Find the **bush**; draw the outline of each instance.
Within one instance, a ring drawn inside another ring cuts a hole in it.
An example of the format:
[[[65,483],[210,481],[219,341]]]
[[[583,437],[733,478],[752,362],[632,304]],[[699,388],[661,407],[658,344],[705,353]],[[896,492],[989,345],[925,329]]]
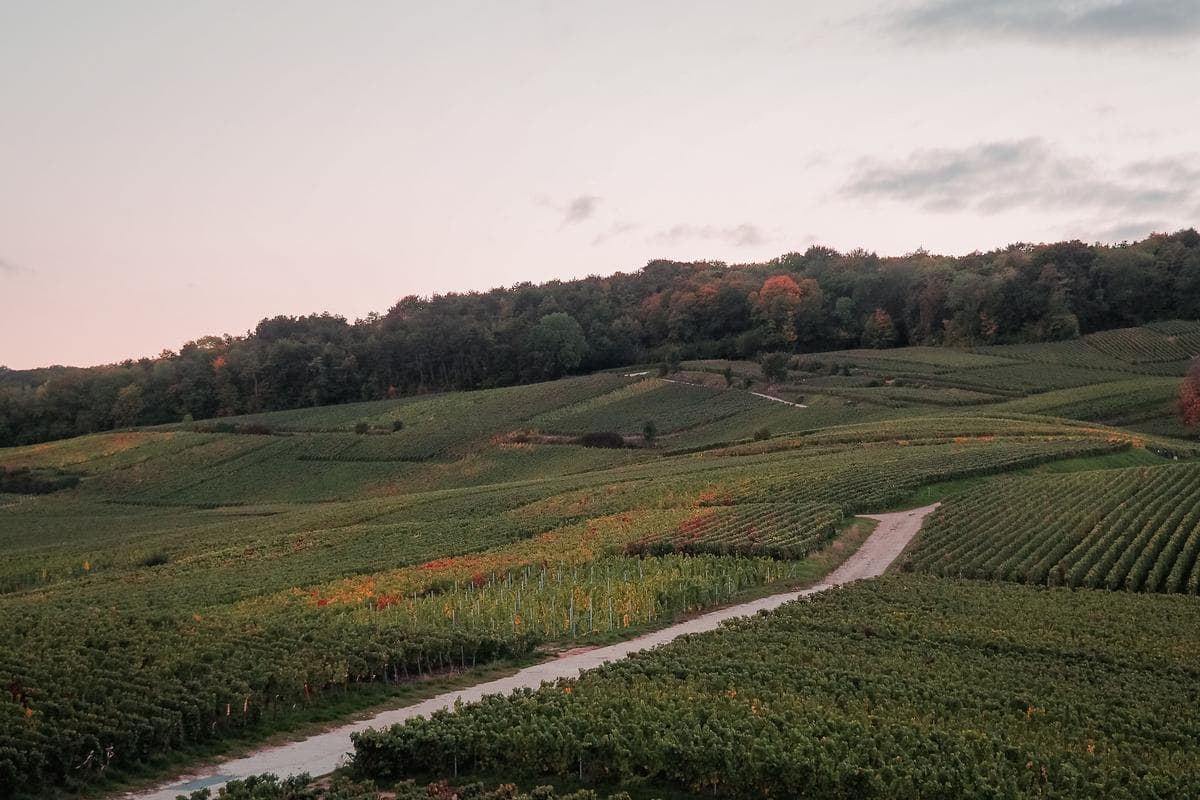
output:
[[[625,447],[625,439],[620,433],[612,432],[589,432],[580,437],[579,443],[585,447],[606,448],[617,449]]]
[[[151,567],[163,565],[169,563],[169,557],[167,553],[163,551],[156,551],[144,557],[139,563],[140,566],[147,567]]]
[[[357,422],[354,427],[354,431],[356,434],[363,435],[367,434],[369,430],[369,425],[365,422]]]
[[[648,443],[653,443],[657,435],[657,426],[653,420],[647,420],[643,426],[643,438]]]
[[[16,494],[47,494],[74,487],[81,481],[79,476],[55,470],[35,470],[25,467],[9,469],[0,467],[0,492]]]
[[[753,434],[754,441],[762,441],[768,439],[771,435],[770,430],[766,427],[762,427],[755,430]]]
[[[404,426],[404,421],[396,419],[398,420],[393,420],[391,429],[393,432],[397,432],[403,430]]]

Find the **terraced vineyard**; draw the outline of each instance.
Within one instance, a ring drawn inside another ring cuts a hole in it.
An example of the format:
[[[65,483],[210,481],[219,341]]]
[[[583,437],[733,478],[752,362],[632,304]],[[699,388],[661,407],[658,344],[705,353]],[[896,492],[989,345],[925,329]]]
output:
[[[1200,468],[1190,465],[1101,471],[1082,474],[1012,478],[993,482],[949,500],[927,523],[909,557],[909,568],[938,575],[1022,581],[1029,583],[1158,592],[1200,594]]]

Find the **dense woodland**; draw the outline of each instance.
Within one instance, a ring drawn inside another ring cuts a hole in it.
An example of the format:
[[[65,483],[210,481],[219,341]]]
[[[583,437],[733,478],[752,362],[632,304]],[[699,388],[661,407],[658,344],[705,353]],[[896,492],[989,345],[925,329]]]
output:
[[[265,319],[244,336],[206,336],[157,357],[86,369],[60,367],[26,371],[0,369],[0,446],[24,444],[121,427],[388,397],[419,392],[501,386],[633,363],[688,358],[756,358],[766,352],[811,352],[854,347],[888,347],[912,344],[959,346],[1056,340],[1166,318],[1200,318],[1200,233],[1191,229],[1112,247],[1074,242],[1016,246],[954,258],[920,252],[887,258],[861,250],[843,254],[821,246],[756,264],[654,261],[635,273],[499,288],[488,292],[403,298],[386,312],[352,322],[331,314]]]

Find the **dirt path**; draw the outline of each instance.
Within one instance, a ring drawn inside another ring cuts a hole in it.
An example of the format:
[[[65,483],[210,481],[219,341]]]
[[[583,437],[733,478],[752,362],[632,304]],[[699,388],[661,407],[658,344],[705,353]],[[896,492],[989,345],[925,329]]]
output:
[[[769,394],[746,390],[749,395],[790,406],[796,408],[809,408],[804,404],[792,402]],[[660,377],[659,380],[666,382],[687,385],[700,385],[687,381]],[[624,377],[632,377],[642,375],[646,375],[649,373],[628,373]]]
[[[344,763],[350,751],[349,734],[372,727],[384,727],[453,706],[456,701],[473,702],[488,694],[508,693],[519,688],[535,688],[545,681],[577,676],[580,670],[593,668],[635,652],[663,645],[681,635],[713,630],[726,620],[776,608],[788,602],[850,582],[881,575],[907,545],[937,504],[907,511],[867,516],[880,524],[854,554],[820,583],[805,590],[786,592],[717,610],[618,644],[568,652],[565,656],[526,668],[510,676],[440,695],[409,707],[384,711],[367,719],[298,741],[267,748],[246,757],[230,760],[147,791],[125,794],[127,800],[174,800],[177,795],[207,787],[214,788],[232,779],[268,772],[283,776],[306,772],[314,776],[329,773]]]
[[[807,408],[807,405],[793,402],[771,395],[763,393],[750,391],[749,394],[761,398],[797,408]]]

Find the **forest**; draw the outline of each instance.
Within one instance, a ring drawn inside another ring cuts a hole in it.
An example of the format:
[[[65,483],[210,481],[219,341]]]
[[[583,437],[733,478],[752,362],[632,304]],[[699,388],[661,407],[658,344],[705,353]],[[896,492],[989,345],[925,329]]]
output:
[[[1078,241],[1016,246],[951,258],[921,251],[895,258],[857,250],[845,254],[816,246],[759,264],[653,261],[637,272],[498,288],[490,291],[403,298],[384,313],[353,321],[330,314],[265,319],[243,336],[205,336],[156,357],[91,368],[54,367],[23,371],[0,368],[0,446],[19,445],[132,426],[388,398],[435,391],[500,387],[635,363],[667,363],[685,359],[756,359],[767,353],[807,353],[855,347],[886,348],[913,345],[964,347],[1064,340],[1097,331],[1171,318],[1200,319],[1200,232],[1190,229],[1118,245],[1089,245]]]

